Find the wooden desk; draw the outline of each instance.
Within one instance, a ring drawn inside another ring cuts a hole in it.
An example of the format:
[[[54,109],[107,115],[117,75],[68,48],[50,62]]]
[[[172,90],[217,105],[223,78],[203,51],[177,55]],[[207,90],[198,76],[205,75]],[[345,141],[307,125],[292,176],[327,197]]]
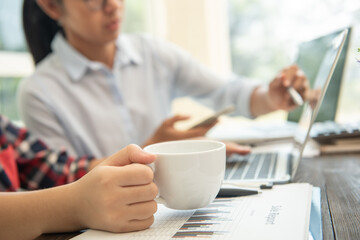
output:
[[[308,182],[321,188],[323,234],[324,240],[341,239],[350,239],[348,240],[360,239],[360,155],[334,155],[330,156],[324,156],[313,159],[304,159],[300,165],[294,180],[296,182]],[[62,240],[69,239],[79,234],[77,233],[61,234],[43,235],[36,240]]]
[[[295,182],[308,182],[321,188],[322,217],[323,229],[323,240],[332,239],[360,239],[360,155],[334,155],[332,156],[324,156],[313,159],[304,159],[301,164],[295,177]]]

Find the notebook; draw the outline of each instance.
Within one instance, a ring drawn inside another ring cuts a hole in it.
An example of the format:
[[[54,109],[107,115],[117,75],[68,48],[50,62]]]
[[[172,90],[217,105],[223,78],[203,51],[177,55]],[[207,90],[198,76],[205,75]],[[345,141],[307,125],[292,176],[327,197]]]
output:
[[[263,152],[251,154],[247,156],[233,155],[227,159],[227,163],[224,183],[255,182],[287,183],[291,181],[295,174],[303,153],[312,126],[317,116],[336,66],[341,52],[348,34],[348,30],[344,30],[330,43],[321,64],[314,84],[313,91],[314,98],[310,101],[305,102],[300,119],[296,126],[294,138],[289,141],[291,149],[283,151],[275,150],[272,152]]]

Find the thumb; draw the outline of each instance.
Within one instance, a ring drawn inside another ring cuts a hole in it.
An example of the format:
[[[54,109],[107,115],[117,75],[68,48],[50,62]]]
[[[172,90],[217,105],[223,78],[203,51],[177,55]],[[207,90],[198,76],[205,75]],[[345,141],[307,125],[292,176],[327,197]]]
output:
[[[296,65],[291,65],[291,66],[285,69],[282,73],[284,77],[282,80],[283,86],[286,87],[290,87],[293,83],[296,78],[296,75],[299,70],[298,66]]]
[[[152,163],[156,158],[156,155],[146,152],[143,150],[138,146],[134,144],[131,144],[104,160],[100,165],[107,166],[121,166],[128,165],[133,163],[148,164]]]
[[[270,88],[278,89],[277,88],[287,85],[283,82],[286,81],[286,78],[284,73],[282,72],[283,73],[279,73],[271,82],[269,86],[270,86]]]
[[[291,79],[284,73],[282,73],[279,78],[281,85],[285,87],[290,87],[291,83]]]

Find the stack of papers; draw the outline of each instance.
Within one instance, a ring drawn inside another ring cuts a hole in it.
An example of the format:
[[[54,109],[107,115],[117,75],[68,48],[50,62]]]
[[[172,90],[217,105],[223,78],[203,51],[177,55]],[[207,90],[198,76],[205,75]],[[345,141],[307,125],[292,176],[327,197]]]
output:
[[[140,240],[145,239],[163,240],[174,239],[199,239],[203,240],[204,238],[215,239],[285,239],[300,240],[309,239],[309,230],[311,203],[313,189],[311,185],[304,183],[295,183],[291,184],[274,186],[272,190],[264,190],[261,194],[236,198],[228,198],[216,199],[213,203],[202,209],[184,211],[168,209],[162,205],[159,205],[158,211],[155,215],[155,222],[149,229],[137,232],[119,234],[93,230],[89,230],[73,239],[79,240],[84,239],[88,240],[97,239],[111,240],[134,239]]]
[[[268,142],[279,141],[281,140],[291,142],[297,129],[298,125],[292,122],[272,123],[265,122],[267,123],[254,122],[241,124],[236,122],[237,123],[217,124],[206,134],[208,138],[214,139],[222,141],[230,141],[235,142],[241,144],[259,144]]]

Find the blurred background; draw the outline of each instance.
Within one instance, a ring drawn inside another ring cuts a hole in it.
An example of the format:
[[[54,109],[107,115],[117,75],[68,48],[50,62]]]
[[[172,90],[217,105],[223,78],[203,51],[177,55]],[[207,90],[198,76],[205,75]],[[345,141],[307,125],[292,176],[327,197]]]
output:
[[[283,68],[294,62],[297,47],[300,43],[323,35],[349,25],[353,27],[339,99],[336,120],[340,122],[351,120],[360,120],[360,63],[356,61],[360,56],[358,49],[360,45],[360,0],[303,0],[299,1],[289,0],[138,0],[127,0],[126,5],[126,18],[123,29],[124,32],[144,32],[176,43],[191,53],[195,58],[212,69],[226,75],[233,73],[246,76],[261,82],[269,82]],[[22,0],[0,0],[0,112],[15,120],[19,120],[15,101],[17,85],[22,78],[32,73],[34,67],[30,56],[27,51],[22,29],[21,16]],[[286,114],[278,112],[265,117],[267,119],[286,119]],[[178,111],[188,100],[184,99],[174,104],[174,111]]]

